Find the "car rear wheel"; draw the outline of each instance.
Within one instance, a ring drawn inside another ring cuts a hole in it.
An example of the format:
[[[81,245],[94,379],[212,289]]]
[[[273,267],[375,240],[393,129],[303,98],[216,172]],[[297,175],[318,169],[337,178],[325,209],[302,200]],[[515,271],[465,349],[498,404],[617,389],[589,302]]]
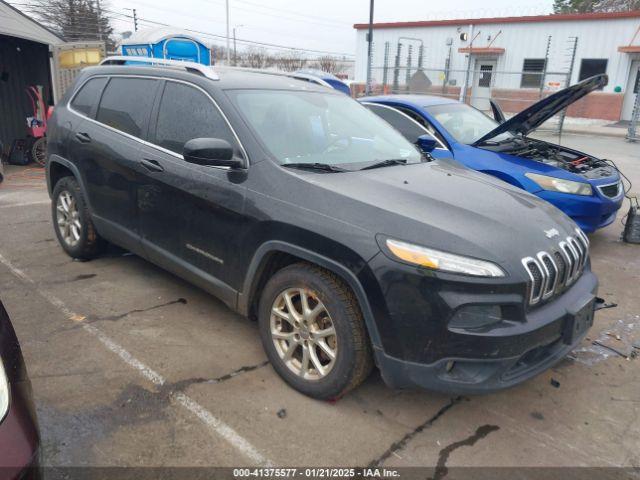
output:
[[[56,235],[61,246],[70,257],[81,259],[92,259],[104,250],[105,242],[97,233],[93,224],[83,195],[79,185],[75,178],[68,176],[59,180],[54,187],[52,198],[52,218]]]
[[[269,280],[262,293],[259,309],[259,324],[262,343],[274,368],[287,383],[304,394],[321,399],[332,399],[340,397],[363,382],[369,374],[373,366],[371,350],[360,308],[351,290],[337,277],[324,269],[305,263],[298,263],[280,270]]]

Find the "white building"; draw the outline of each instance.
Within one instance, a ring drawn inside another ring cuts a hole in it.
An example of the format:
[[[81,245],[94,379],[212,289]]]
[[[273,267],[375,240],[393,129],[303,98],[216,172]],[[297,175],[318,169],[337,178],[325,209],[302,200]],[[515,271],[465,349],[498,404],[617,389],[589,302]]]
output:
[[[569,115],[610,120],[629,120],[640,83],[640,11],[632,12],[546,15],[539,16],[374,23],[373,78],[377,85],[386,84],[385,90],[406,90],[419,66],[428,79],[420,84],[430,92],[458,97],[465,84],[472,104],[484,108],[488,98],[497,99],[505,111],[518,111],[539,98],[543,92],[565,87],[571,72],[570,84],[598,73],[608,73],[609,83],[603,91],[593,93],[570,108]],[[367,65],[367,24],[356,24],[357,36],[355,76],[357,82],[365,82]]]

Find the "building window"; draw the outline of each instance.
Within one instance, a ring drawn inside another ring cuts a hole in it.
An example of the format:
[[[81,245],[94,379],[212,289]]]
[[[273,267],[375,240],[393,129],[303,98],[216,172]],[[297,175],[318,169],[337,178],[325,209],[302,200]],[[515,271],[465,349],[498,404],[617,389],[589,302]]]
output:
[[[543,74],[533,73],[531,72],[543,72],[545,69],[546,59],[524,59],[523,72],[521,80],[521,88],[540,88],[542,84],[543,78]]]
[[[582,59],[580,71],[578,81],[582,81],[595,75],[602,74],[606,73],[608,59]]]

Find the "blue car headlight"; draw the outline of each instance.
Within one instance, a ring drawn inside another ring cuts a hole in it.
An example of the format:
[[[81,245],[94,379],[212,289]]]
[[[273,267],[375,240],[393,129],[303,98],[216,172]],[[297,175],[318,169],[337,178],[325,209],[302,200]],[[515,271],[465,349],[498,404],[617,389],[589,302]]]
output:
[[[545,190],[578,195],[589,196],[593,194],[593,191],[591,185],[587,183],[568,180],[534,173],[528,172],[524,175]]]

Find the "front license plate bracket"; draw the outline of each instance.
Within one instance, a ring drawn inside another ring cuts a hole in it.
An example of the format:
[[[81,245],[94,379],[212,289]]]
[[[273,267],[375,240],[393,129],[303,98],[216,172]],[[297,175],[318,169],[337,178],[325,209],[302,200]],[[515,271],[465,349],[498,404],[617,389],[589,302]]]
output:
[[[563,338],[564,343],[571,345],[578,339],[593,325],[595,308],[595,297],[591,297],[586,303],[581,303],[582,306],[575,309],[570,310],[567,315],[564,327]]]

